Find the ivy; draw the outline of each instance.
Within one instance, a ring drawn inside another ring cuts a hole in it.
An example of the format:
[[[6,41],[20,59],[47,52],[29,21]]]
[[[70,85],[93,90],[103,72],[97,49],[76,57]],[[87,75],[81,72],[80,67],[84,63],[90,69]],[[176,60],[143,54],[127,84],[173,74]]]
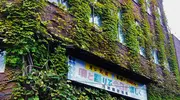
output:
[[[149,87],[148,93],[149,91],[148,95],[149,93],[149,98],[148,96],[149,100],[180,100],[179,98],[180,98],[178,95],[178,93],[179,91],[170,92],[167,88],[163,88],[162,86],[158,86],[154,84],[151,84]]]
[[[140,63],[139,61],[140,57],[139,52],[139,48],[138,35],[139,33],[137,29],[136,30],[135,19],[133,13],[133,5],[131,0],[129,0],[125,3],[127,4],[122,6],[122,10],[124,11],[122,17],[122,22],[123,30],[125,34],[125,39],[126,45],[129,49],[130,60],[129,63],[130,68],[137,72],[140,72]]]
[[[146,7],[145,2],[144,0],[140,0],[139,3],[141,8],[141,12],[143,20],[141,21],[142,25],[143,34],[145,37],[144,41],[145,43],[145,51],[146,57],[149,61],[150,68],[149,68],[151,72],[150,73],[151,75],[150,76],[154,79],[156,80],[157,78],[156,67],[154,63],[153,64],[152,52],[151,54],[152,50],[152,47],[154,47],[154,43],[152,37],[153,39],[153,35],[150,30],[151,30],[150,25],[148,19],[148,15],[146,11]]]
[[[125,100],[120,97],[114,97],[104,90],[88,88],[75,85],[66,78],[68,71],[67,58],[65,46],[72,44],[95,54],[101,57],[111,61],[124,67],[124,66],[136,72],[149,76],[148,73],[142,72],[142,67],[140,63],[139,46],[145,47],[146,53],[146,57],[149,62],[150,67],[148,70],[151,75],[150,75],[155,81],[157,78],[157,74],[155,65],[152,61],[151,51],[154,46],[153,39],[152,41],[153,36],[150,30],[150,26],[148,21],[145,4],[143,0],[139,0],[142,14],[141,26],[135,26],[135,16],[133,13],[133,4],[131,0],[127,0],[124,5],[120,5],[117,0],[99,0],[95,3],[94,0],[68,0],[69,7],[67,13],[72,15],[73,19],[73,28],[67,31],[69,35],[66,37],[59,35],[52,35],[56,33],[49,33],[47,26],[48,22],[44,22],[41,17],[43,10],[47,5],[46,1],[42,0],[16,0],[13,2],[9,2],[6,0],[2,0],[0,4],[0,35],[4,37],[3,42],[11,47],[6,49],[7,54],[6,58],[7,66],[21,69],[22,73],[18,74],[14,79],[17,83],[17,87],[13,91],[13,95],[12,99],[32,99],[37,100],[41,99],[46,100],[52,99],[71,100]],[[153,84],[149,86],[150,88],[148,93],[150,100],[168,100],[179,99],[178,94],[179,87],[174,80],[172,75],[163,67],[164,80],[161,80],[157,85]],[[175,53],[173,46],[172,38],[170,35],[169,50],[165,52],[164,42],[164,34],[159,20],[155,20],[156,43],[156,47],[160,53],[159,55],[161,66],[164,66],[164,61],[168,58],[173,72],[178,82],[180,81]],[[118,52],[119,48],[117,40],[118,28],[119,22],[122,22],[123,32],[125,35],[125,44],[128,49],[128,56],[123,56]],[[102,21],[102,25],[100,26],[89,22],[90,16],[93,13],[99,15]],[[65,28],[62,27],[67,24],[63,19],[57,18],[57,22],[61,23],[56,30],[60,31]],[[119,21],[118,15],[118,7],[123,11],[122,20],[123,21]],[[122,62],[127,59],[128,65],[123,65]],[[155,0],[151,1],[154,6],[158,4],[156,4]],[[154,15],[158,17],[157,13],[154,10]],[[169,51],[169,56],[164,54]],[[62,37],[62,40],[57,39]]]
[[[169,59],[169,63],[170,67],[174,74],[178,83],[180,84],[180,74],[178,68],[178,64],[175,52],[174,46],[173,39],[172,35],[169,35],[169,40],[170,38],[169,45],[169,52],[170,54]]]
[[[98,0],[98,2],[91,1],[77,0],[69,0],[68,2],[70,6],[69,12],[76,17],[74,18],[76,25],[76,34],[74,38],[72,38],[77,46],[92,52],[97,55],[105,58],[114,62],[120,63],[121,58],[117,54],[117,50],[118,48],[116,44],[117,36],[117,29],[118,21],[117,10],[118,10],[113,1],[109,0],[105,1],[101,0]],[[96,24],[92,23],[89,22],[91,13],[93,13],[93,11],[95,15],[99,15],[102,21],[102,26],[97,26]],[[81,4],[81,7],[78,6]]]
[[[165,46],[164,42],[165,38],[162,27],[160,21],[159,16],[160,18],[160,16],[157,11],[156,6],[157,6],[157,2],[156,1],[152,1],[154,5],[154,9],[153,12],[155,18],[154,22],[155,26],[155,39],[154,39],[156,42],[156,48],[159,52],[159,56],[158,54],[160,64],[162,65],[160,66],[166,66],[164,64],[166,60],[165,47],[163,46]]]
[[[41,1],[37,1],[33,0],[35,1],[29,1],[19,2],[13,3],[15,4],[5,2],[4,4],[8,6],[2,6],[3,11],[2,9],[1,12],[3,18],[4,18],[2,22],[4,24],[3,35],[6,38],[2,41],[4,41],[4,43],[11,45],[11,48],[7,48],[7,58],[6,60],[8,65],[16,67],[18,66],[21,67],[23,66],[23,62],[21,58],[31,52],[33,53],[34,52],[38,50],[44,49],[44,46],[37,43],[37,41],[41,42],[48,42],[44,39],[40,40],[35,40],[35,38],[39,38],[40,39],[43,37],[49,36],[47,34],[46,28],[40,25],[41,23],[40,19],[39,18],[39,12],[44,4],[45,3]],[[21,5],[23,5],[22,7],[18,7]]]
[[[41,99],[46,100],[52,99],[71,100],[90,100],[94,99],[99,100],[117,100],[117,98],[111,96],[110,94],[103,90],[87,88],[82,88],[76,87],[70,83],[72,82],[67,80],[66,75],[68,71],[66,51],[62,46],[66,46],[65,41],[61,41],[57,40],[47,32],[47,28],[45,27],[44,23],[41,19],[41,13],[42,9],[46,6],[46,2],[42,1],[32,0],[33,1],[25,0],[21,0],[13,2],[7,2],[5,1],[1,2],[1,12],[0,12],[2,16],[1,25],[3,28],[1,31],[4,38],[3,42],[11,46],[11,48],[7,48],[7,53],[6,60],[8,66],[15,67],[22,69],[22,73],[15,77],[14,79],[18,86],[13,90],[13,95],[12,99],[30,99],[37,100]],[[85,42],[81,41],[75,41],[80,44],[77,44],[83,48],[89,47]],[[75,20],[78,24],[78,21],[87,23],[87,26],[91,26],[88,21],[89,17],[86,19],[80,19]],[[81,32],[85,26],[81,26],[77,24],[78,29],[79,28],[78,32]],[[91,28],[89,28],[89,32],[92,33]],[[29,65],[34,66],[29,69]],[[122,100],[119,97],[118,100]],[[80,40],[84,38],[83,36]],[[86,3],[83,4],[86,6]]]

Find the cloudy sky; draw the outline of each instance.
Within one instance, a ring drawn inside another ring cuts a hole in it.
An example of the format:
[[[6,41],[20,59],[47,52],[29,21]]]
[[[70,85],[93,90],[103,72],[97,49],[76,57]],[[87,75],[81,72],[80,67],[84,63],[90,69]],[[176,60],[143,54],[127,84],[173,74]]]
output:
[[[172,33],[180,39],[180,10],[179,12],[180,8],[180,0],[163,0],[164,2],[163,1],[164,7],[164,8],[168,22],[168,24],[170,28]]]

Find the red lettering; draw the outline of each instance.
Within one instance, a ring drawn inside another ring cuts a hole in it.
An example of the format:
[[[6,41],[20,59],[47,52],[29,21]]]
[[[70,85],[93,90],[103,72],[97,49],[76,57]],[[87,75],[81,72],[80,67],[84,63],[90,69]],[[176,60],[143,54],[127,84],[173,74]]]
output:
[[[106,71],[105,70],[105,75],[108,76],[108,72]]]
[[[87,70],[83,69],[84,68],[79,68],[79,75],[82,77],[87,78]]]
[[[95,75],[89,72],[88,77],[89,80],[94,80],[94,78],[93,75]]]

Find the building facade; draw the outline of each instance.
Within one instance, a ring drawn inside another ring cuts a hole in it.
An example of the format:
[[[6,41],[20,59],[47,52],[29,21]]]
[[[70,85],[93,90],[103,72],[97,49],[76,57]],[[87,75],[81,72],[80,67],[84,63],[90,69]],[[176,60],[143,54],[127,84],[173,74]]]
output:
[[[174,45],[175,46],[177,61],[178,59],[179,70],[180,72],[180,52],[179,54],[180,46],[180,41],[177,37],[173,35]]]
[[[49,100],[53,99],[68,100],[134,100],[170,100],[179,99],[179,95],[180,76],[178,71],[177,60],[175,56],[174,46],[172,40],[171,34],[168,32],[166,20],[163,7],[162,0],[46,0],[35,0],[27,1],[19,0],[11,1],[3,0],[0,4],[0,37],[2,46],[0,46],[1,50],[0,63],[0,76],[1,78],[0,99],[36,99]],[[174,43],[176,48],[177,48],[176,43]]]

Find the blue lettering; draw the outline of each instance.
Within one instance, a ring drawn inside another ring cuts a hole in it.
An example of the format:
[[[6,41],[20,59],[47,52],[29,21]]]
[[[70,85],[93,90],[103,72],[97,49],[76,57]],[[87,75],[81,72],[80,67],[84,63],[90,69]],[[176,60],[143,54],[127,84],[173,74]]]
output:
[[[101,83],[101,75],[96,73],[94,73],[94,81],[100,83]]]
[[[135,89],[135,88],[131,86],[130,88],[130,92],[134,94],[136,90]]]
[[[112,80],[108,79],[108,86],[111,86],[112,84]]]

